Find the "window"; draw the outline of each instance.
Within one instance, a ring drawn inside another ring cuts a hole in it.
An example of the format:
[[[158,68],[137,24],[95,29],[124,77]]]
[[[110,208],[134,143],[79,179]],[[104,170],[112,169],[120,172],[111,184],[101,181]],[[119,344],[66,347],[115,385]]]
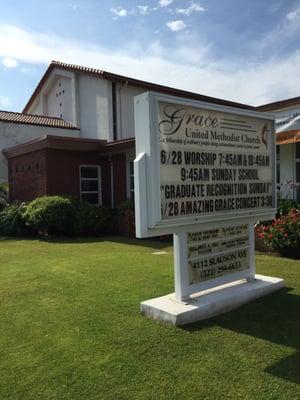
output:
[[[101,179],[101,175],[100,166],[80,166],[80,200],[88,202],[94,204],[101,204],[101,187],[100,183]]]
[[[300,201],[300,142],[297,142],[296,145],[296,149],[295,168],[296,186],[296,199],[299,203]]]

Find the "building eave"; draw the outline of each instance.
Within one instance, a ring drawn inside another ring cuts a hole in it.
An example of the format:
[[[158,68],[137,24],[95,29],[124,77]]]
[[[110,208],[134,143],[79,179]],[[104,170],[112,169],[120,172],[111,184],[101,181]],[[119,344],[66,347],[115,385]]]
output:
[[[78,138],[50,135],[45,135],[39,138],[29,141],[25,143],[16,145],[12,147],[2,150],[4,156],[8,159],[41,150],[50,149],[69,151],[94,152],[99,152],[99,154],[108,154],[127,150],[135,147],[135,139],[131,138],[108,143],[104,140],[82,138]]]
[[[286,100],[281,100],[274,102],[258,106],[255,108],[259,111],[273,111],[291,107],[295,106],[300,105],[300,97],[294,97],[296,98],[284,99]]]
[[[106,153],[112,153],[125,151],[129,149],[135,148],[135,138],[133,137],[131,138],[125,139],[113,141],[114,142],[108,142],[105,147],[105,149],[104,149]]]
[[[39,150],[48,149],[66,150],[77,151],[98,151],[103,150],[107,142],[104,140],[77,138],[63,136],[49,135],[45,135],[37,139],[5,149],[2,151],[7,159],[29,153]]]

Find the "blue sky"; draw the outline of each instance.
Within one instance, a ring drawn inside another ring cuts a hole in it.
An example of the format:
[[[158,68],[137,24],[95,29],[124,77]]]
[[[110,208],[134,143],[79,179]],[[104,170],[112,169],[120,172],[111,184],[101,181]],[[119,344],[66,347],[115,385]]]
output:
[[[0,0],[1,9],[0,22],[0,109],[20,111],[52,59],[95,67],[121,74],[226,99],[257,105],[285,98],[300,96],[300,0],[249,1],[227,0],[148,0],[134,1],[116,0],[108,1],[84,0],[53,0],[49,2],[34,0],[12,1]]]

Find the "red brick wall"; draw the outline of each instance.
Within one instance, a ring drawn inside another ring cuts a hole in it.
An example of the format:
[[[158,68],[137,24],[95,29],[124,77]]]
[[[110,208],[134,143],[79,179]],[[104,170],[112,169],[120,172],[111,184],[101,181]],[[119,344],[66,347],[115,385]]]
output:
[[[113,156],[112,155],[113,171],[113,193],[114,207],[116,207],[127,199],[127,189],[126,166],[126,153],[121,153]]]
[[[102,198],[102,204],[106,206],[110,207],[111,203],[110,182],[110,164],[107,157],[102,157],[98,154],[94,152],[86,152],[72,151],[48,149],[46,162],[47,168],[47,183],[48,181],[47,193],[51,195],[58,194],[70,194],[78,198],[79,198],[80,194],[79,169],[80,165],[101,165]]]
[[[47,194],[46,175],[46,154],[45,150],[40,150],[40,151],[19,156],[8,160],[10,192],[10,201],[28,201],[32,199]]]
[[[109,160],[108,156],[104,157],[100,158],[101,171],[102,191],[102,204],[107,207],[111,208],[112,204],[112,202],[111,195],[112,197],[111,188],[111,163]]]
[[[79,165],[101,165],[102,199],[102,204],[111,208],[111,163],[107,154],[102,156],[95,152],[58,150],[54,149],[47,149],[45,150],[39,150],[32,153],[16,157],[9,159],[9,170],[11,171],[9,175],[11,200],[29,201],[39,196],[46,195],[65,194],[72,195],[79,198],[80,194],[79,169]],[[113,198],[115,207],[127,199],[126,158],[125,152],[111,156],[111,160],[113,164]]]

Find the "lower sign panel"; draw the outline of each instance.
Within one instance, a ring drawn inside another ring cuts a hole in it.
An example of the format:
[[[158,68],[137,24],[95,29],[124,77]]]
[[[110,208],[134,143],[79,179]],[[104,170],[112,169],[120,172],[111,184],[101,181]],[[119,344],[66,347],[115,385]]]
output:
[[[249,234],[247,225],[243,225],[232,227],[222,227],[217,229],[197,232],[188,232],[188,262],[189,284],[191,285],[203,282],[208,280],[222,277],[229,274],[247,270],[249,267]]]

